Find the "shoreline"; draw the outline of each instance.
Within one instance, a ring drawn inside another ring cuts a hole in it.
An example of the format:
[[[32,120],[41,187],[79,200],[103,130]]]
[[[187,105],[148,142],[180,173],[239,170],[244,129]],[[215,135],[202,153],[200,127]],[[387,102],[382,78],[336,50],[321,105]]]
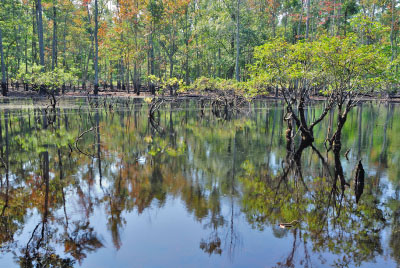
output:
[[[89,94],[83,91],[70,91],[63,94],[56,95],[56,98],[64,99],[81,98],[119,98],[140,99],[158,97],[163,97],[160,95],[153,96],[150,92],[141,92],[139,96],[136,93],[132,92],[129,93],[125,91],[100,91],[99,95]],[[198,99],[211,99],[216,97],[218,93],[224,91],[210,91],[208,92],[191,92],[179,93],[175,96],[166,95],[162,96],[167,100],[174,100],[189,99],[193,100]],[[13,99],[32,99],[43,100],[48,99],[48,95],[41,95],[36,92],[32,91],[10,91],[7,96],[0,96],[0,100]],[[394,103],[400,103],[400,95],[397,95],[391,98],[383,98],[367,96],[363,96],[356,99],[364,102],[369,101],[376,101]],[[284,100],[283,97],[277,96],[279,97],[264,95],[252,98],[252,100],[282,101]],[[319,96],[311,96],[309,100],[318,102],[326,100],[326,98]]]

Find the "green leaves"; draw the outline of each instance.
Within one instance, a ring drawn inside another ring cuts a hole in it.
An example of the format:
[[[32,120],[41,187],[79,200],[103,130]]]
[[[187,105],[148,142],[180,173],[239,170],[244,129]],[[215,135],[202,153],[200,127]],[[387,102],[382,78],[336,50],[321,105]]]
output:
[[[46,86],[47,90],[52,91],[58,90],[61,86],[67,83],[75,83],[78,79],[73,73],[73,71],[67,72],[61,68],[56,68],[51,71],[42,72],[42,67],[34,64],[28,72],[25,71],[25,68],[21,67],[20,71],[18,73],[17,78],[23,81],[24,83],[33,84]]]
[[[159,93],[163,93],[168,89],[172,88],[175,89],[179,89],[184,87],[184,83],[182,79],[179,79],[175,77],[166,79],[156,77],[155,75],[149,75],[147,78],[148,81],[153,84],[159,87]]]
[[[349,34],[347,37],[337,37],[323,36],[316,40],[311,42],[301,41],[294,44],[289,44],[280,38],[274,40],[256,48],[254,54],[256,61],[250,68],[252,80],[261,81],[266,85],[266,89],[278,86],[282,90],[288,89],[291,85],[300,83],[304,87],[312,86],[318,88],[325,88],[321,91],[325,94],[330,94],[336,91],[353,91],[374,90],[374,87],[378,87],[383,88],[389,80],[393,81],[396,78],[388,72],[390,63],[388,58],[385,54],[382,46],[375,44],[366,45],[360,44],[356,35]],[[300,85],[298,90],[304,90]],[[255,93],[264,93],[259,91]]]
[[[368,43],[375,42],[381,38],[381,37],[390,32],[390,27],[385,26],[383,25],[379,22],[374,20],[370,17],[360,13],[350,20],[350,25],[353,29],[354,32],[358,34],[361,41],[365,40],[364,44],[365,43]]]
[[[350,35],[346,38],[330,37],[326,36],[320,39],[316,48],[318,56],[318,61],[322,68],[323,72],[321,73],[323,81],[333,90],[338,91],[358,91],[358,92],[375,90],[376,87],[380,88],[384,87],[384,83],[386,80],[389,61],[388,57],[382,52],[382,47],[375,45],[359,45],[356,35]]]

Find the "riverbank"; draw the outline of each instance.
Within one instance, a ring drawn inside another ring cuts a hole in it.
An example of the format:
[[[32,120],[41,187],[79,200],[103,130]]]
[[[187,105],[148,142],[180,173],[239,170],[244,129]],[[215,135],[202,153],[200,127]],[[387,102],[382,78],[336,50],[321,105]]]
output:
[[[97,96],[90,92],[79,90],[74,91],[68,91],[63,94],[56,95],[59,98],[73,98],[100,97],[127,98],[135,98],[139,99],[150,98],[155,97],[151,93],[146,91],[142,92],[138,96],[135,92],[119,91],[100,91]],[[169,94],[163,95],[167,99],[185,98],[192,99],[210,99],[215,98],[219,96],[234,96],[233,92],[211,90],[209,91],[190,91],[178,93],[176,96],[170,96]],[[6,97],[0,95],[0,99],[20,98],[22,99],[26,98],[33,99],[45,99],[49,98],[45,95],[41,95],[35,91],[19,91],[11,90]],[[377,96],[361,96],[359,99],[363,101],[383,101],[400,103],[400,95],[396,95],[389,98],[381,98]],[[283,97],[279,96],[278,97],[266,95],[263,95],[252,98],[254,99],[273,100],[283,100]],[[326,99],[322,96],[310,96],[310,100],[317,101],[322,101]],[[162,97],[162,95],[156,95],[156,97]]]

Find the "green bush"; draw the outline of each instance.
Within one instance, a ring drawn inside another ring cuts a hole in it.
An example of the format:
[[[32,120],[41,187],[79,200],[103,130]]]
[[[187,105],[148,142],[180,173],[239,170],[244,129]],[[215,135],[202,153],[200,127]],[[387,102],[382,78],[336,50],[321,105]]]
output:
[[[61,68],[56,68],[50,71],[42,71],[42,66],[34,65],[26,72],[25,68],[20,69],[18,73],[17,78],[27,84],[34,85],[34,89],[38,90],[42,86],[46,88],[46,91],[50,93],[55,92],[60,89],[62,85],[64,85],[68,83],[72,84],[77,82],[78,78],[74,75],[73,71],[67,72]]]
[[[233,91],[237,93],[247,93],[251,85],[247,82],[239,82],[235,80],[230,79],[212,78],[200,77],[191,85],[187,88],[190,90],[201,92],[214,91],[218,90],[223,91]]]
[[[183,89],[185,88],[183,80],[175,77],[166,79],[159,78],[154,75],[149,75],[147,78],[148,82],[151,83],[158,88],[158,93],[161,94],[165,94],[167,90],[168,91],[173,92],[178,92],[179,89]]]

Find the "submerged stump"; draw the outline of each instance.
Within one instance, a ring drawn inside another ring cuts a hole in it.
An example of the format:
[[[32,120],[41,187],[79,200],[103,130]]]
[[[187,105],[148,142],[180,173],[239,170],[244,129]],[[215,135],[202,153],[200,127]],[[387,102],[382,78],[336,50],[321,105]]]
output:
[[[355,184],[354,188],[356,199],[356,203],[358,203],[361,196],[363,192],[364,186],[365,173],[361,160],[360,160],[357,166],[355,178]]]

